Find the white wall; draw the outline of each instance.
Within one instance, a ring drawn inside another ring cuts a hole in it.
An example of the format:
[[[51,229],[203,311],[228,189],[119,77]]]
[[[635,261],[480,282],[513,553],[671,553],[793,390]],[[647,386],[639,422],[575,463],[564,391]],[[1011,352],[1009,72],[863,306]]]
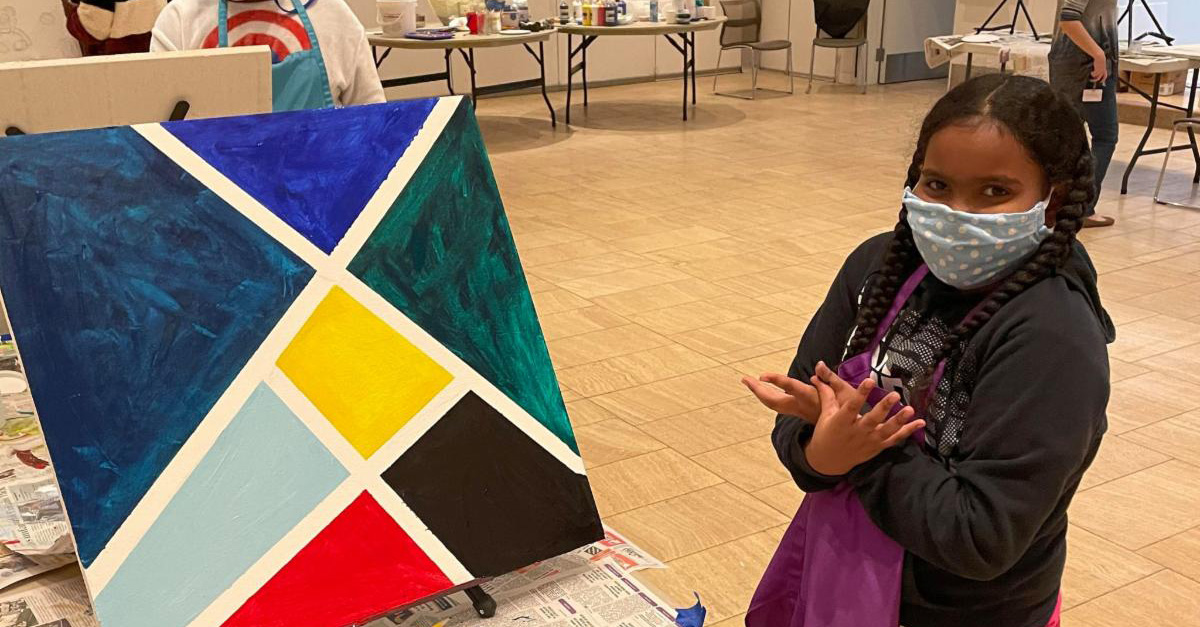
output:
[[[955,33],[967,33],[982,25],[1001,0],[958,0],[955,17]],[[1024,0],[1039,33],[1052,33],[1054,28],[1056,19],[1057,0]],[[1009,24],[1016,6],[1015,0],[1010,0],[991,23],[993,25]],[[1022,14],[1017,22],[1019,30],[1029,30]],[[1124,0],[1119,0],[1119,4],[1123,4]]]

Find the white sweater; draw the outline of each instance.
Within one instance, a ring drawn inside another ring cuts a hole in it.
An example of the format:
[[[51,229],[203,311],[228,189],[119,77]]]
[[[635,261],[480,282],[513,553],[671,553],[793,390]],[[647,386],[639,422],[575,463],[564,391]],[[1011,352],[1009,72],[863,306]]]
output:
[[[305,5],[322,53],[334,102],[339,105],[378,103],[385,101],[384,93],[362,25],[343,0],[308,0]],[[310,49],[302,22],[293,12],[291,0],[240,0],[229,2],[229,45],[270,45],[276,62],[291,52]],[[218,0],[173,0],[160,14],[152,32],[151,51],[191,50],[217,47]]]

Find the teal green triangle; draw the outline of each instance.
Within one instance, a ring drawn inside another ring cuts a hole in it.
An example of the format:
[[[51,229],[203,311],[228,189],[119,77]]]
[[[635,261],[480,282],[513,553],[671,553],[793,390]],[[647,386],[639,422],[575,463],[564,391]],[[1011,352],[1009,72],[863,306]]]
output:
[[[481,136],[469,105],[463,100],[399,197],[349,266],[351,272],[512,399],[577,453],[578,449]]]

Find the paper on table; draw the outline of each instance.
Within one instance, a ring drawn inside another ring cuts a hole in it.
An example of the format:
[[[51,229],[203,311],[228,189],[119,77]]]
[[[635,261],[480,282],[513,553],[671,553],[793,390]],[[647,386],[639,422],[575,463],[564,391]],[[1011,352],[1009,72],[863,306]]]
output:
[[[20,584],[0,594],[0,627],[100,627],[92,613],[87,593],[78,565],[65,567]]]

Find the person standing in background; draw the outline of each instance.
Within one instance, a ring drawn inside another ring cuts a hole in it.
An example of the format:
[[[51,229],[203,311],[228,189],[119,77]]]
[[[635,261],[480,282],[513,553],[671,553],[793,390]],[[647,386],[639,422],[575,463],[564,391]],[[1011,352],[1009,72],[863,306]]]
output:
[[[274,109],[280,111],[385,102],[384,92],[362,24],[343,0],[173,0],[161,14],[153,30],[151,51],[193,50],[231,46],[267,45],[271,48]]]
[[[159,14],[168,0],[61,0],[69,33],[79,42],[83,56],[146,52],[150,49],[151,31]]]
[[[1118,141],[1119,127],[1116,95],[1119,52],[1117,0],[1058,0],[1058,20],[1049,57],[1050,81],[1053,87],[1079,107],[1088,127],[1095,164],[1096,201],[1100,196],[1103,182]],[[1083,228],[1112,226],[1115,222],[1114,218],[1095,215],[1095,200],[1085,213]],[[1085,90],[1100,89],[1103,97],[1098,101],[1084,101]]]

